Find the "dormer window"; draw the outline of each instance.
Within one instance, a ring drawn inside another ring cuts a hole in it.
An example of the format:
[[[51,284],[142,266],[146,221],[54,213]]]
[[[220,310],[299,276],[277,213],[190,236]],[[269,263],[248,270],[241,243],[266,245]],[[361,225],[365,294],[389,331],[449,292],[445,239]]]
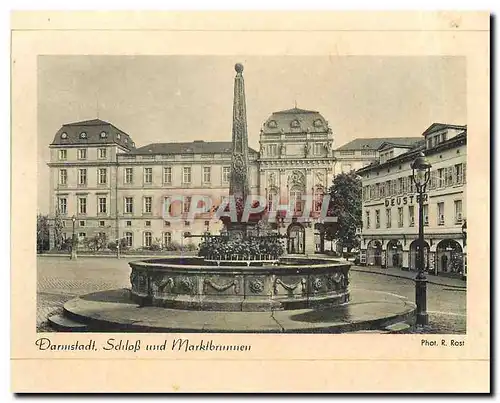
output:
[[[313,124],[315,128],[316,127],[322,127],[323,125],[323,121],[322,123],[321,119],[316,119]]]
[[[126,143],[128,143],[128,140],[126,139],[123,141]]]
[[[291,127],[294,128],[300,128],[300,122],[297,120],[295,120],[291,122]]]
[[[277,122],[275,120],[271,120],[270,122],[269,120],[268,127],[271,128],[277,128]]]
[[[100,133],[100,137],[102,138],[106,138],[107,134],[105,131],[103,131]]]
[[[87,136],[86,132],[81,132],[80,134],[80,138],[85,139],[87,138]]]
[[[117,139],[119,140],[121,138],[120,133],[117,133]]]
[[[64,132],[61,134],[61,138],[63,139],[67,139],[67,137],[68,137],[66,132]]]

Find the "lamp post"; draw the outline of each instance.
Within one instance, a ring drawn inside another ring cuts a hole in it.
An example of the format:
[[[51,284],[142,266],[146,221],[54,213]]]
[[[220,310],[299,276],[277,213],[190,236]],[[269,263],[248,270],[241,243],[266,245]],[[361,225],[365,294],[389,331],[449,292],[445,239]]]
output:
[[[412,173],[412,179],[415,185],[418,194],[419,214],[419,228],[418,245],[417,274],[415,278],[415,291],[417,311],[416,314],[416,324],[421,326],[428,325],[428,316],[426,308],[427,300],[426,293],[427,289],[426,285],[427,281],[424,271],[424,225],[423,202],[426,186],[430,178],[430,173],[431,165],[426,158],[422,151],[417,158],[411,163]]]
[[[71,252],[70,259],[72,260],[76,260],[77,258],[76,246],[77,246],[75,230],[76,217],[73,214],[72,219],[72,237]]]

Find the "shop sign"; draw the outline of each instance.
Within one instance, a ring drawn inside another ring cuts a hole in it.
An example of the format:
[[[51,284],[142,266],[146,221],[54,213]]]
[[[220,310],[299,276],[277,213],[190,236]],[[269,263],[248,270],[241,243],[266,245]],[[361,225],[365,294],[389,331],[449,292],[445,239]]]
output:
[[[385,206],[387,207],[391,206],[412,205],[419,203],[420,197],[419,195],[409,195],[405,196],[399,196],[385,199]],[[423,196],[423,201],[426,202],[428,201],[428,194],[424,193]]]

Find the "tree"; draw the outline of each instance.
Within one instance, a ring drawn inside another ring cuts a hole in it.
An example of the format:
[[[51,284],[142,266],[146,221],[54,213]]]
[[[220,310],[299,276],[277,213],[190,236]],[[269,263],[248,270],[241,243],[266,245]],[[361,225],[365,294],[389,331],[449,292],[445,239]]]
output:
[[[329,190],[331,200],[329,207],[329,216],[337,217],[337,223],[325,223],[325,235],[326,239],[335,240],[350,251],[351,249],[359,246],[359,237],[356,233],[356,229],[362,226],[362,187],[361,180],[353,170],[349,173],[342,173],[334,177],[333,183]]]
[[[37,253],[42,253],[50,248],[50,242],[49,225],[48,216],[39,214],[37,216]]]

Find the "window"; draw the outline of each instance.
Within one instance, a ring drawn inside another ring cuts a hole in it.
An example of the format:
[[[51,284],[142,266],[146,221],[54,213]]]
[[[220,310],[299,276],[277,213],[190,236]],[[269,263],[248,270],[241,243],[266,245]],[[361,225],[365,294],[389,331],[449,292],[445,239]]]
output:
[[[390,209],[386,209],[386,226],[387,228],[391,228],[392,226],[392,218],[391,209],[389,208]]]
[[[143,212],[147,214],[150,214],[152,211],[152,197],[148,196],[147,196],[145,197],[144,198],[144,207]]]
[[[83,160],[87,159],[87,149],[78,149],[77,155],[78,153],[78,158],[79,160]]]
[[[316,155],[321,155],[323,152],[324,147],[323,144],[319,143],[314,143],[313,146],[313,153]]]
[[[398,207],[398,227],[403,227],[403,207]]]
[[[415,191],[415,185],[413,179],[413,175],[411,175],[407,178],[408,186],[408,192],[410,193],[414,193]]]
[[[172,236],[170,232],[164,232],[163,237],[163,246],[166,247],[170,245],[172,241]]]
[[[86,233],[85,232],[82,232],[78,233],[79,242],[80,241],[84,241],[86,237]]]
[[[85,223],[86,224],[84,220],[80,220],[82,221],[79,221],[79,227],[85,227]]]
[[[427,226],[429,225],[428,209],[428,205],[426,204],[424,205],[423,206],[423,211],[424,221],[424,225]]]
[[[104,227],[105,225],[105,221],[101,221],[103,220],[99,221],[99,225],[100,227]]]
[[[462,200],[456,200],[454,201],[455,219],[455,223],[457,224],[461,224],[463,220],[462,213]]]
[[[132,222],[130,221],[126,221],[126,225],[127,227],[131,227],[132,226]]]
[[[58,199],[58,209],[60,214],[65,215],[67,214],[67,199],[64,197],[62,197]]]
[[[63,139],[67,139],[67,137],[68,137],[66,132],[64,132],[61,134],[61,138]]]
[[[415,225],[415,210],[414,206],[408,206],[409,218],[409,225],[410,227],[414,227]]]
[[[107,155],[107,151],[106,148],[102,148],[98,149],[98,158],[101,159],[106,159]]]
[[[454,167],[454,184],[462,184],[463,180],[463,165],[461,164],[456,164]]]
[[[441,142],[445,142],[447,138],[447,133],[442,133],[441,138]]]
[[[441,188],[445,186],[445,169],[441,168],[439,170],[438,168],[437,187],[440,188]]]
[[[98,184],[106,184],[107,182],[107,169],[105,168],[99,168],[98,171]]]
[[[404,193],[406,189],[405,188],[405,179],[407,178],[398,178],[398,184],[397,193],[400,194]]]
[[[172,168],[170,167],[164,167],[163,174],[163,182],[166,184],[171,184],[172,180]]]
[[[67,160],[67,150],[59,150],[58,156],[59,158],[59,160]]]
[[[170,225],[171,225],[169,221],[164,221],[164,226],[166,227],[170,227]]]
[[[292,189],[290,192],[290,210],[293,212],[301,212],[302,210],[302,190]]]
[[[375,211],[375,220],[376,228],[380,228],[380,210],[378,209],[376,210]]]
[[[321,212],[322,205],[323,199],[323,194],[324,192],[322,188],[318,186],[314,189],[313,202],[313,211],[316,212]]]
[[[84,139],[88,137],[87,136],[86,132],[81,132],[80,134],[80,138]]]
[[[133,233],[131,232],[126,232],[125,235],[125,243],[127,247],[132,247],[133,243]]]
[[[183,235],[184,238],[189,238],[191,236],[191,232],[187,231],[188,232],[184,232]]]
[[[144,168],[144,183],[147,184],[152,184],[152,168],[150,167],[148,168]]]
[[[99,214],[103,214],[107,213],[107,201],[106,197],[99,197],[98,200],[98,212]]]
[[[267,204],[268,202],[268,211],[272,211],[276,201],[277,197],[277,193],[274,191],[270,191],[268,195],[268,199]]]
[[[369,229],[370,227],[370,211],[367,210],[366,213],[366,229]]]
[[[185,196],[183,200],[183,213],[188,213],[190,211],[191,197],[189,196]]]
[[[269,144],[268,147],[268,155],[272,156],[276,156],[277,154],[277,144]]]
[[[152,243],[152,233],[150,232],[145,232],[144,235],[144,247],[151,247]]]
[[[190,226],[190,222],[189,221],[185,221],[184,224],[184,226],[189,227]]]
[[[437,202],[437,214],[438,222],[437,224],[441,226],[444,225],[445,221],[444,210],[444,204],[443,202],[439,202],[438,204]]]
[[[151,222],[152,221],[148,220],[146,221],[145,222],[145,226],[147,227],[151,227]]]
[[[79,214],[86,214],[87,212],[87,201],[86,197],[79,197],[78,200],[78,210]]]
[[[103,131],[100,133],[100,137],[102,138],[106,138],[107,134],[105,131]]]
[[[128,184],[132,184],[133,182],[133,168],[125,168],[125,183]]]
[[[222,181],[225,183],[229,182],[230,171],[230,167],[224,166],[226,167],[223,167],[222,177]]]
[[[183,170],[183,183],[186,184],[190,184],[191,182],[191,167],[184,167]]]
[[[67,170],[65,169],[60,169],[59,174],[59,184],[63,186],[67,185]]]
[[[79,169],[78,184],[78,185],[83,186],[85,186],[87,183],[87,169]]]
[[[132,214],[133,212],[133,198],[131,197],[125,197],[125,213],[128,214]]]
[[[203,167],[203,182],[206,183],[210,183],[211,181],[211,167]]]
[[[447,169],[446,167],[446,172],[445,185],[448,186],[453,186],[453,167],[448,167]]]

